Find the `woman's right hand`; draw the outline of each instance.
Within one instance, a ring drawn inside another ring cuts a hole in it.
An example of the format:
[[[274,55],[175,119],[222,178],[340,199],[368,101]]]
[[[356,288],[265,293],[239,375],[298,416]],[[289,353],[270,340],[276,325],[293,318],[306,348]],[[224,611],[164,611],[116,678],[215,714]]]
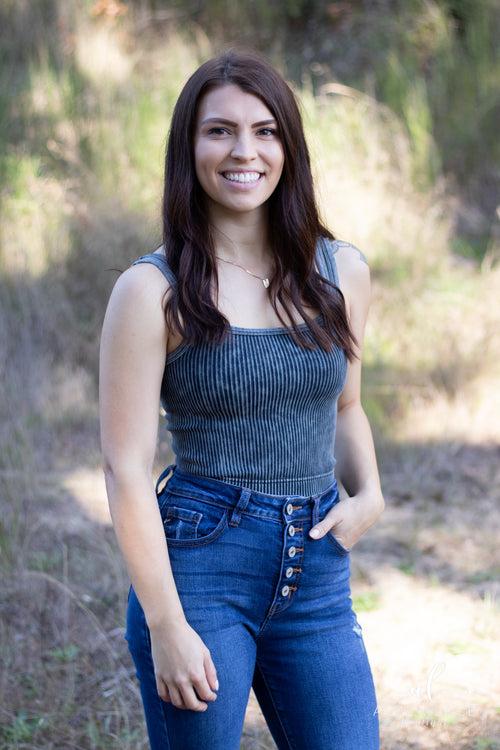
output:
[[[202,712],[208,708],[207,702],[216,700],[218,685],[217,674],[208,649],[195,631],[184,621],[150,629],[152,648],[152,655],[158,692],[161,698],[179,708]]]
[[[142,264],[126,270],[117,281],[107,309],[101,340],[100,387],[101,431],[106,482],[113,523],[132,583],[150,627],[154,668],[159,696],[177,707],[197,711],[206,711],[207,702],[215,700],[217,687],[216,671],[207,648],[185,620],[172,574],[165,535],[152,479],[152,473],[158,433],[158,409],[170,333],[165,320],[163,303],[168,284],[162,273],[149,264]]]

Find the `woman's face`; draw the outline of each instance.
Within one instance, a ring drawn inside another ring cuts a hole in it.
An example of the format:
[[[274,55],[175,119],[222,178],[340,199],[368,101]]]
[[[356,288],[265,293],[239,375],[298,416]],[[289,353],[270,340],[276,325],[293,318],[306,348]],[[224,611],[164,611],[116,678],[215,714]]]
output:
[[[235,85],[227,85],[210,91],[200,100],[194,140],[195,169],[200,184],[208,199],[213,219],[214,212],[246,213],[260,210],[274,191],[281,177],[284,160],[283,148],[277,129],[277,123],[267,106],[257,97],[244,91]]]

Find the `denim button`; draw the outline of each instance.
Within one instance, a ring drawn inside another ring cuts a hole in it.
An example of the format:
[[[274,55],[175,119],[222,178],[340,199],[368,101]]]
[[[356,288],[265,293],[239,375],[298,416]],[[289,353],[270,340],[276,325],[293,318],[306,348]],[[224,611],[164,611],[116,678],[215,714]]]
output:
[[[288,585],[286,585],[282,588],[281,593],[281,594],[283,597],[287,597],[290,591],[290,589]]]
[[[296,549],[293,545],[288,551],[288,555],[291,559],[292,558],[295,556],[296,552]]]
[[[288,567],[285,572],[285,574],[286,578],[290,578],[293,574],[293,567]]]
[[[294,526],[293,525],[290,525],[289,529],[288,527],[288,534],[292,537],[295,535],[296,531]]]
[[[292,503],[288,503],[286,507],[286,514],[288,515],[292,515],[294,510]]]

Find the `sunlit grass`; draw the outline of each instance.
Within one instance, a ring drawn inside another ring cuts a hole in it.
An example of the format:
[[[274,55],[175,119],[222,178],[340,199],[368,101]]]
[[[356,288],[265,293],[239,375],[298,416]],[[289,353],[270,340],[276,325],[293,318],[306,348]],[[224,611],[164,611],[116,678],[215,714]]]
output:
[[[60,21],[44,17],[44,2],[32,3],[37,35],[22,20],[22,4],[4,4],[20,15],[6,48],[11,64],[0,71],[0,495],[3,507],[0,522],[1,641],[8,668],[0,681],[0,739],[10,747],[42,747],[56,735],[60,747],[146,748],[137,689],[131,677],[121,631],[126,583],[122,563],[102,526],[86,535],[66,517],[52,528],[43,521],[41,504],[56,519],[68,502],[68,471],[99,466],[97,415],[97,359],[99,332],[107,298],[118,271],[159,242],[163,150],[172,108],[184,80],[213,50],[205,30],[193,29],[189,37],[172,23],[143,33],[140,16],[92,17],[93,2],[54,3]],[[490,64],[497,53],[483,43],[492,31],[476,16],[465,44],[476,63],[470,66],[437,5],[429,1],[418,25],[405,25],[404,53],[386,55],[365,90],[331,81],[313,95],[310,84],[298,86],[324,218],[336,235],[354,242],[366,254],[372,270],[373,298],[365,345],[364,399],[379,442],[434,439],[493,440],[498,434],[500,340],[495,302],[500,296],[500,221],[487,231],[481,226],[476,239],[455,234],[456,186],[445,172],[459,149],[464,164],[472,164],[478,127],[488,141],[498,106],[499,75]],[[357,594],[358,609],[371,613],[380,607],[378,593]],[[271,747],[267,734],[248,730],[243,748]],[[441,61],[430,77],[420,66],[426,55]],[[79,705],[77,678],[87,688],[86,708]],[[456,263],[453,250],[483,263]],[[443,128],[448,91],[450,134]]]

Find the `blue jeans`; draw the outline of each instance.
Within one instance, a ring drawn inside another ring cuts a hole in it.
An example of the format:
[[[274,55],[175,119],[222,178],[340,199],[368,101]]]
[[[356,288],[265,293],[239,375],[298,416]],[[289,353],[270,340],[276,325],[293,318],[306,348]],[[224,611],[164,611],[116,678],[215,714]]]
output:
[[[156,689],[148,629],[139,602],[131,588],[127,620],[127,637],[138,675],[152,750],[239,750],[247,700],[252,686],[275,742],[280,750],[377,750],[379,746],[378,717],[372,677],[359,626],[351,606],[349,552],[330,534],[320,540],[309,539],[308,531],[339,500],[336,483],[320,495],[308,498],[269,496],[214,480],[186,475],[176,469],[158,496],[174,576],[186,618],[208,647],[217,671],[219,686],[217,699],[202,713],[179,709],[161,700]]]

